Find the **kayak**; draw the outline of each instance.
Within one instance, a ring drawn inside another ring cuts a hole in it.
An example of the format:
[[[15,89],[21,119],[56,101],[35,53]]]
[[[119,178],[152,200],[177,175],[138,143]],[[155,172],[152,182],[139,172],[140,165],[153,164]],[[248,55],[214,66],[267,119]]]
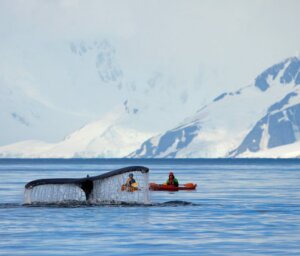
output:
[[[149,189],[153,191],[171,191],[188,190],[195,190],[197,186],[197,184],[189,183],[184,184],[177,187],[173,185],[159,184],[154,183],[150,183],[149,185]]]
[[[121,187],[121,191],[133,192],[139,190],[138,185],[138,183],[136,182],[132,184],[130,185],[132,186],[126,186],[126,184],[123,184]]]

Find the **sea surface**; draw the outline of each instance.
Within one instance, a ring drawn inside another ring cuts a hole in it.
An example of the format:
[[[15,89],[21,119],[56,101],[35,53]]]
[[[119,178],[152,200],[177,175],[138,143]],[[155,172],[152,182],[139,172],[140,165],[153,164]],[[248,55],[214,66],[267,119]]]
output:
[[[9,160],[1,159],[0,164],[0,255],[198,255],[300,255],[300,160],[222,160],[218,159],[178,160],[116,160],[112,159],[102,160],[93,159],[55,160]],[[173,170],[180,183],[194,182],[198,184],[197,191],[163,192],[151,192],[152,205],[116,206],[75,205],[30,207],[23,205],[24,185],[31,180],[45,178],[76,178],[95,175],[130,165],[142,165],[150,168],[150,182],[163,183],[167,178],[169,171]]]

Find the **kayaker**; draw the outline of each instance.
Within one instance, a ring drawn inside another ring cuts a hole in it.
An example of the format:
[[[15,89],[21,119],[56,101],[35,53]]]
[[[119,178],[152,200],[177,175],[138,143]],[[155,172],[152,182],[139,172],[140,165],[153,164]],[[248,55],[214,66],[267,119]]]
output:
[[[127,180],[125,185],[128,187],[132,187],[132,184],[136,183],[135,179],[132,177],[135,176],[131,173],[130,172],[129,177]]]
[[[178,181],[175,177],[172,171],[171,173],[170,171],[169,176],[169,177],[167,181],[166,182],[167,185],[173,185],[177,187],[179,186],[179,182]]]

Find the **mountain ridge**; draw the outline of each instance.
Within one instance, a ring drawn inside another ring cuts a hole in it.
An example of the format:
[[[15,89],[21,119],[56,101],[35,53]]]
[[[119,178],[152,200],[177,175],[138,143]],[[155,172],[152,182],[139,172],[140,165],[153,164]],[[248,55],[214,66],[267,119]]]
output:
[[[209,103],[201,107],[194,115],[187,117],[174,128],[162,132],[158,135],[153,136],[153,133],[139,131],[124,125],[120,119],[123,114],[109,115],[99,120],[91,122],[76,130],[57,143],[45,143],[37,140],[23,141],[10,145],[0,147],[0,157],[61,157],[65,158],[80,157],[120,157],[143,158],[206,158],[245,157],[260,156],[259,152],[270,152],[274,149],[285,146],[285,151],[289,144],[293,148],[293,144],[300,140],[300,59],[296,57],[291,57],[268,68],[256,77],[252,83],[232,92],[224,92],[217,96]],[[276,156],[280,156],[277,151]]]
[[[299,98],[300,70],[300,59],[297,57],[291,57],[270,67],[256,77],[253,83],[234,92],[224,92],[194,114],[178,126],[144,142],[139,149],[129,155],[129,157],[140,157],[144,158],[163,157],[236,157],[248,150],[254,152],[288,144],[298,141],[300,138],[298,134],[300,127],[298,120],[300,119],[298,105]],[[273,141],[277,139],[277,143],[273,142],[267,143],[267,148],[261,148],[262,140],[266,140],[266,136],[251,136],[254,132],[255,126],[260,125],[259,120],[266,125],[266,116],[270,116],[275,110],[279,110],[287,104],[292,104],[292,101],[295,107],[288,116],[290,122],[288,126],[289,135],[286,135],[286,130],[279,128],[280,119],[283,115],[275,117],[270,131],[264,130],[264,134],[272,134]],[[185,131],[191,128],[193,132],[183,136]],[[250,147],[254,139],[256,147]]]

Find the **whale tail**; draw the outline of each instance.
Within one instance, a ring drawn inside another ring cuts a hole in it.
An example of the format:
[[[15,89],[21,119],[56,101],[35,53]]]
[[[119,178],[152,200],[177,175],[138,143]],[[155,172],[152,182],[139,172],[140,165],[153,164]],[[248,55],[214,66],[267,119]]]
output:
[[[149,178],[149,170],[147,167],[139,166],[131,166],[128,167],[108,172],[97,176],[75,179],[42,179],[31,181],[25,185],[25,193],[24,204],[43,203],[59,203],[71,201],[87,201],[91,203],[117,203],[121,202],[132,203],[150,203],[148,186]],[[129,173],[132,173],[138,182],[139,186],[135,193],[127,193],[122,190],[122,185],[125,183]]]

